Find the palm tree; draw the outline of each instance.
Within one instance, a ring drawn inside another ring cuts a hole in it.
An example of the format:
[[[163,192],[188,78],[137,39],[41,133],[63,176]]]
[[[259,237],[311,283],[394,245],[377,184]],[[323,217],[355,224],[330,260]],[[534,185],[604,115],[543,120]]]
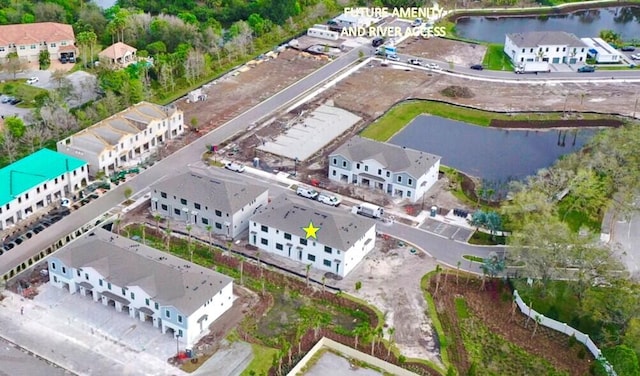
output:
[[[232,255],[232,248],[233,242],[231,241],[227,241],[226,245],[227,251],[229,255]]]
[[[244,257],[241,255],[237,255],[237,257],[239,261],[240,282],[240,285],[244,284],[243,283],[243,273]]]
[[[306,285],[309,286],[310,274],[311,264],[307,264],[306,267]]]
[[[442,269],[440,265],[436,265],[435,274],[436,272],[436,287],[434,292],[434,296],[438,294],[439,287],[440,281],[440,275],[442,271]]]
[[[190,256],[190,262],[193,262],[193,250],[191,246],[191,232],[193,228],[191,224],[186,225],[186,229],[188,234],[188,249]]]
[[[167,226],[164,231],[165,232],[166,240],[166,248],[167,252],[171,253],[170,245],[170,241],[172,233],[172,231],[170,227],[170,223],[167,223]]]
[[[323,275],[322,278],[322,292],[325,292],[326,278],[327,277]]]
[[[114,220],[114,225],[116,234],[120,235],[120,225],[122,221],[120,217],[119,217]]]
[[[162,216],[161,215],[156,213],[153,217],[156,224],[156,231],[159,236],[161,234],[160,229],[160,221],[162,220]]]
[[[392,347],[394,343],[394,338],[395,328],[391,327],[387,329],[387,330],[389,337],[389,342],[387,358],[389,358]]]
[[[363,337],[367,335],[370,331],[369,324],[366,322],[361,322],[354,328],[352,332],[355,337],[355,347],[357,350],[358,346],[358,341],[360,337]]]
[[[374,356],[376,341],[378,341],[382,338],[383,334],[383,330],[382,327],[373,330],[371,334],[372,335],[371,352],[371,356]]]
[[[146,223],[143,222],[141,225],[142,241],[143,244],[146,244]]]

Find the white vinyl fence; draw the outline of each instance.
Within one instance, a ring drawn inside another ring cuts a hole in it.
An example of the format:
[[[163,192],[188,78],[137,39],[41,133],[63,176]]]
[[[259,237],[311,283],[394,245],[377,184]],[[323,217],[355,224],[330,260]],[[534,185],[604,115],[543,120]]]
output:
[[[516,290],[514,290],[515,301],[521,312],[534,320],[538,320],[539,324],[552,329],[563,333],[569,336],[574,336],[576,340],[584,344],[597,360],[601,362],[610,376],[617,376],[617,375],[610,363],[605,359],[600,350],[590,338],[588,335],[581,332],[564,323],[548,318],[532,309],[531,307],[527,306],[521,298]]]

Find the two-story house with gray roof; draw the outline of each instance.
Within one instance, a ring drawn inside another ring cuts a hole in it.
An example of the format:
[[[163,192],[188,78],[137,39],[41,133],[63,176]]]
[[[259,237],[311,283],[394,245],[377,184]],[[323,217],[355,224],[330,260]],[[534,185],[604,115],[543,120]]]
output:
[[[94,176],[101,170],[107,175],[116,171],[139,163],[167,141],[178,136],[184,132],[184,125],[183,112],[175,107],[158,105],[147,102],[140,102],[114,115],[76,133],[69,137],[57,142],[57,151],[83,160],[89,163],[89,174]]]
[[[78,293],[117,311],[126,313],[133,319],[152,323],[154,327],[161,329],[163,334],[169,332],[188,347],[197,342],[200,337],[206,334],[210,325],[233,305],[233,280],[229,277],[118,235],[97,227],[87,234],[59,250],[48,259],[48,268],[51,284],[73,294]]]
[[[189,172],[163,180],[151,186],[151,207],[152,211],[169,218],[182,221],[230,238],[235,238],[248,228],[250,217],[261,207],[268,203],[268,188],[236,181],[227,180],[211,176],[204,171]]]
[[[329,164],[328,175],[329,179],[339,182],[354,184],[381,190],[393,197],[415,202],[421,197],[437,182],[441,158],[435,155],[386,143],[378,142],[357,136],[352,138],[329,155]]]
[[[587,57],[587,52],[588,46],[580,39],[573,34],[561,31],[539,31],[535,32],[530,32],[506,34],[505,39],[504,51],[511,59],[514,65],[517,65],[528,62],[547,62],[551,64],[585,64]]]
[[[376,223],[372,220],[310,200],[282,194],[251,218],[249,229],[249,243],[264,251],[294,260],[304,265],[311,265],[312,268],[344,277],[357,266],[360,261],[374,248],[376,236]]]

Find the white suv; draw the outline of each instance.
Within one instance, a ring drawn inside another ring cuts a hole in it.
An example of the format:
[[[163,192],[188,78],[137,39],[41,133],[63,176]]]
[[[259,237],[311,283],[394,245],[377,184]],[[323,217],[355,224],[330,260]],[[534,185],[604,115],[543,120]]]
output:
[[[241,173],[245,171],[245,166],[243,165],[231,162],[229,162],[225,164],[225,168],[232,171]]]
[[[36,83],[40,81],[39,80],[37,77],[33,77],[29,78],[26,82],[26,83],[31,85]]]

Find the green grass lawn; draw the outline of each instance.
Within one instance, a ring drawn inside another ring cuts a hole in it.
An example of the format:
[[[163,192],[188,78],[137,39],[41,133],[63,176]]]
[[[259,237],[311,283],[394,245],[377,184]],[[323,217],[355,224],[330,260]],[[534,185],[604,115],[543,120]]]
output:
[[[23,108],[29,108],[34,106],[34,98],[39,94],[43,93],[47,93],[47,90],[35,87],[31,85],[26,84],[26,79],[20,79],[16,80],[11,80],[0,84],[0,93],[22,99],[22,102],[16,106]]]
[[[504,52],[504,45],[500,44],[489,44],[488,46],[482,63],[485,68],[490,70],[509,71],[513,71],[513,66],[510,59]]]
[[[260,375],[267,374],[272,365],[273,360],[273,356],[277,353],[276,349],[271,348],[255,344],[251,344],[253,352],[253,359],[247,367],[241,374],[241,376]]]
[[[507,239],[503,236],[493,236],[489,234],[479,231],[475,231],[471,238],[467,241],[471,244],[480,245],[505,245]]]
[[[601,228],[602,218],[599,216],[595,218],[589,214],[582,211],[571,210],[567,213],[570,208],[571,203],[570,194],[558,203],[558,210],[559,218],[563,220],[573,232],[578,232],[583,225],[595,233],[599,233]]]
[[[410,122],[418,116],[424,114],[429,114],[460,121],[476,125],[485,126],[490,125],[492,119],[503,120],[558,120],[562,118],[562,113],[524,113],[511,115],[473,109],[441,102],[429,101],[407,101],[392,108],[384,115],[361,132],[360,136],[380,141],[387,141],[394,135],[401,130]],[[598,119],[607,118],[607,116],[592,114],[583,114],[583,119]]]
[[[463,255],[463,257],[466,261],[467,260],[474,262],[483,263],[484,261],[485,260],[481,257],[476,256],[472,255]]]

